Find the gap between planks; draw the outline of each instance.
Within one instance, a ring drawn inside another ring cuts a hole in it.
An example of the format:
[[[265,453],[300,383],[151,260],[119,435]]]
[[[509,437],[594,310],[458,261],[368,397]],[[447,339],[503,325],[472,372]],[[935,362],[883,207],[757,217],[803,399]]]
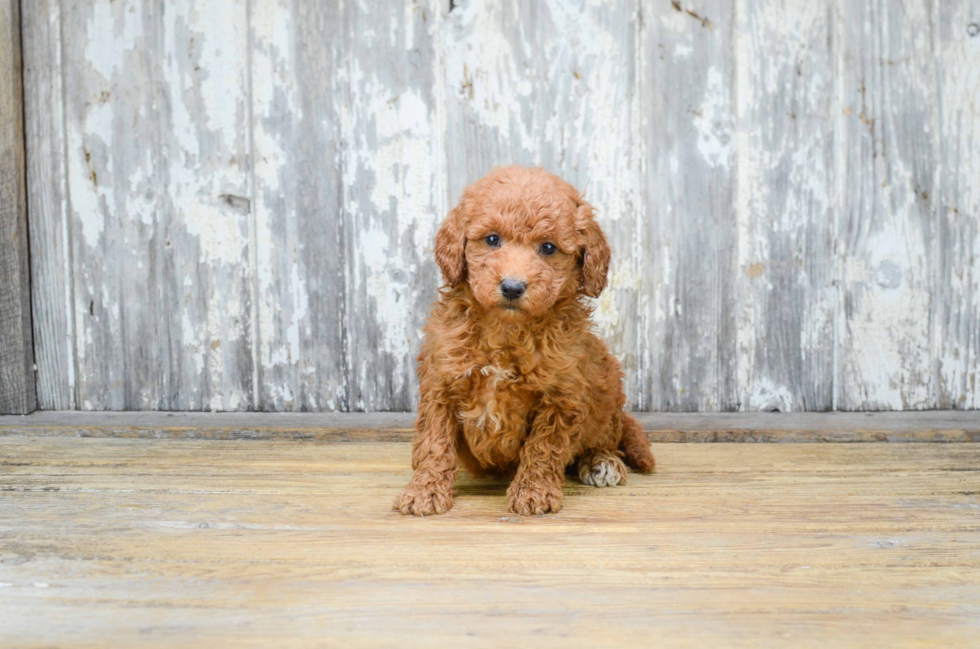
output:
[[[35,413],[27,416],[0,416],[0,435],[239,440],[289,439],[322,442],[411,441],[415,413],[202,413],[180,412],[87,412],[59,411]],[[980,442],[980,411],[920,411],[916,412],[745,413],[700,414],[692,413],[635,413],[652,442],[785,442],[808,443],[899,442]]]

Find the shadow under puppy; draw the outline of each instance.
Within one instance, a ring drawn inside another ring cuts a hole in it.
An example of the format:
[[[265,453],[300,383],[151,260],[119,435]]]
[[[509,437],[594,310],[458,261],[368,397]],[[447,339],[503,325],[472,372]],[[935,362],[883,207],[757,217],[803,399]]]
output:
[[[599,487],[625,482],[626,463],[644,473],[655,468],[649,442],[637,421],[624,411],[621,366],[591,329],[591,308],[584,297],[597,297],[605,287],[611,251],[590,206],[570,184],[540,168],[500,167],[467,188],[436,234],[435,255],[446,284],[428,319],[419,359],[420,403],[412,454],[414,477],[393,507],[404,514],[426,515],[447,512],[453,505],[453,489],[459,461],[474,475],[514,476],[506,494],[510,511],[524,515],[559,511],[566,468],[575,468],[582,482]]]

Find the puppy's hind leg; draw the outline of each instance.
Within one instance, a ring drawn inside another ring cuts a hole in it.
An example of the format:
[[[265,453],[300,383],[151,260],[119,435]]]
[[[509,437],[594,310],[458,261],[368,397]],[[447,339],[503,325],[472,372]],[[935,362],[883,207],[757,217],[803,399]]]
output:
[[[651,473],[655,468],[655,459],[652,453],[650,442],[638,421],[627,413],[623,412],[619,415],[618,423],[622,432],[619,447],[623,452],[629,466],[639,472],[644,473]]]
[[[579,480],[586,485],[600,487],[615,486],[619,484],[625,484],[627,471],[626,466],[617,452],[606,449],[596,449],[585,452],[578,460],[577,464]]]

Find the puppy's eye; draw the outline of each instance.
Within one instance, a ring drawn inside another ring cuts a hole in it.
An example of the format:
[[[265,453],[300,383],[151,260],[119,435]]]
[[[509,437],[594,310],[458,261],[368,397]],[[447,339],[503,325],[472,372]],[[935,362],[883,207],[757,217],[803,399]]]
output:
[[[557,252],[557,248],[553,243],[548,242],[543,244],[540,249],[541,253],[546,256],[551,256]]]
[[[486,237],[485,241],[487,245],[494,248],[499,247],[501,242],[499,236],[495,234],[491,234]]]

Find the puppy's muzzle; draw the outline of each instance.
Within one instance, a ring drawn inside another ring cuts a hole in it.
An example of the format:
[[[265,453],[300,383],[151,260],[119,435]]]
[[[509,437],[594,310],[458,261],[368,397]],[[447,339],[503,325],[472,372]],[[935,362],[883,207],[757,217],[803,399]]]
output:
[[[507,300],[514,301],[520,298],[525,293],[526,287],[526,283],[521,281],[510,279],[505,279],[500,282],[500,290],[502,294]]]

